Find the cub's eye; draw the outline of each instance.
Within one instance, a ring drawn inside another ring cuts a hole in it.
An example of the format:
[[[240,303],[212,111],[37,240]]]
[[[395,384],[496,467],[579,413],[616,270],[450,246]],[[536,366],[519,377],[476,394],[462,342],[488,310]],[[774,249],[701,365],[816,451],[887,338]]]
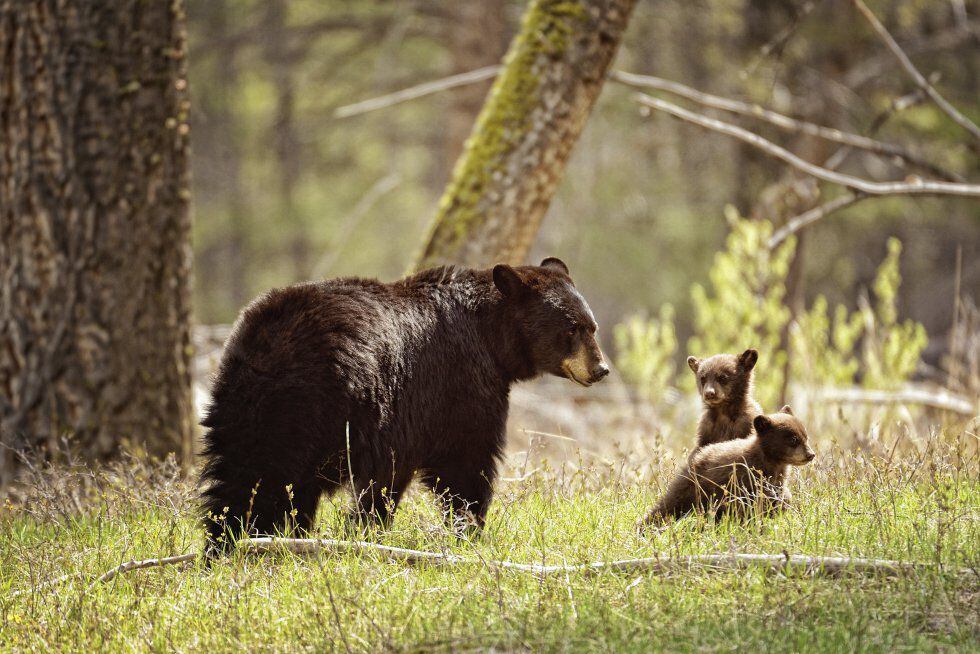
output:
[[[726,384],[729,378],[725,375],[720,375],[718,379],[719,383],[722,384]]]
[[[788,438],[788,444],[793,447],[800,445],[800,440],[798,437],[792,436]]]
[[[700,379],[700,383],[703,385],[705,382],[706,384],[706,375],[701,375]]]
[[[568,335],[573,336],[577,334],[579,330],[577,326],[571,326],[567,331]]]

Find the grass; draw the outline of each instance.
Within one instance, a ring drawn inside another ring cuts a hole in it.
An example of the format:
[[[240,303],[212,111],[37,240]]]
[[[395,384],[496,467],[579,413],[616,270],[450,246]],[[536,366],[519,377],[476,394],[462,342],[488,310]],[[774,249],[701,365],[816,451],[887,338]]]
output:
[[[744,524],[689,518],[653,538],[641,538],[634,528],[668,478],[671,465],[544,465],[528,478],[501,483],[485,534],[475,542],[459,541],[444,529],[432,499],[419,491],[401,506],[392,530],[368,536],[384,544],[524,562],[557,563],[731,551],[877,557],[939,564],[902,577],[814,577],[694,568],[662,573],[578,573],[540,578],[481,565],[445,566],[391,562],[369,551],[303,557],[281,554],[256,557],[233,556],[206,570],[198,564],[134,571],[90,588],[92,578],[125,560],[196,551],[203,536],[195,521],[192,489],[172,464],[143,465],[130,460],[96,471],[70,466],[38,471],[30,494],[0,512],[0,651],[457,651],[493,649],[501,651],[976,651],[980,645],[980,487],[975,437],[969,431],[956,438],[937,437],[924,451],[866,453],[824,444],[817,461],[794,478],[795,508],[772,520]],[[344,497],[323,505],[317,529],[326,537],[341,533]],[[84,573],[54,587],[28,590],[68,572]]]

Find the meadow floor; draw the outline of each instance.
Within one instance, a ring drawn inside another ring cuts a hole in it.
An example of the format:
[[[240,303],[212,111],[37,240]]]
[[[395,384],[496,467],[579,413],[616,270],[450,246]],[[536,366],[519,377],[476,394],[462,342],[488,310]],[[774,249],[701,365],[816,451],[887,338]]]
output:
[[[900,575],[809,575],[696,567],[649,571],[556,574],[542,577],[471,562],[452,566],[389,560],[375,551],[297,555],[232,556],[207,569],[197,563],[132,571],[93,585],[96,576],[124,561],[199,550],[203,534],[195,524],[192,489],[167,465],[147,467],[128,462],[96,472],[74,469],[39,472],[35,491],[0,511],[0,651],[461,651],[494,649],[498,651],[979,651],[980,642],[980,486],[976,448],[964,455],[962,443],[976,438],[967,433],[955,442],[937,442],[922,453],[869,455],[829,448],[792,482],[797,506],[777,518],[744,524],[691,517],[648,539],[634,528],[667,479],[668,471],[594,467],[539,470],[522,479],[502,482],[484,535],[474,542],[460,541],[445,529],[432,498],[419,491],[402,504],[392,530],[366,536],[379,543],[493,560],[558,564],[643,557],[734,552],[864,556],[931,564]],[[341,535],[344,497],[323,504],[317,529],[324,538]],[[81,574],[53,586],[42,583],[68,573]]]

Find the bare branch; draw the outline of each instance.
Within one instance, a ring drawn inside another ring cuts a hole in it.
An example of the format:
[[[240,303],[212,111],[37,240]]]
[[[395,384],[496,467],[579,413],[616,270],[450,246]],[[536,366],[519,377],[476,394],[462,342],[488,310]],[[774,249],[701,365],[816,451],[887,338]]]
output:
[[[769,249],[775,249],[791,235],[796,233],[810,224],[819,220],[830,214],[855,204],[871,196],[858,192],[851,192],[836,198],[824,204],[796,216],[790,219],[772,235],[767,244]]]
[[[851,557],[831,557],[773,554],[757,554],[737,553],[643,558],[564,565],[525,564],[502,560],[494,560],[443,553],[401,548],[360,541],[345,541],[326,539],[253,538],[239,542],[246,552],[266,552],[287,551],[299,554],[311,554],[324,551],[345,552],[369,550],[382,553],[387,559],[416,563],[459,565],[478,565],[539,575],[562,574],[573,572],[590,573],[606,571],[641,571],[664,572],[695,567],[709,569],[743,569],[759,567],[774,571],[790,571],[807,574],[835,576],[848,573],[893,575],[935,567],[929,564]],[[960,570],[960,574],[967,574],[970,570]]]
[[[313,268],[312,279],[319,279],[327,274],[340,256],[347,240],[363,217],[372,209],[379,199],[397,187],[401,180],[395,172],[380,179],[365,193],[342,221],[340,225],[336,230],[331,243],[324,249],[324,253]]]
[[[938,92],[918,70],[884,26],[862,0],[851,0],[852,3],[865,18],[896,58],[907,73],[941,110],[945,113],[955,122],[972,135],[974,139],[980,141],[980,128],[962,114],[946,100]]]
[[[177,564],[192,561],[197,557],[197,553],[186,553],[186,554],[167,557],[142,560],[133,560],[123,563],[116,567],[109,570],[98,577],[89,587],[89,592],[96,585],[109,581],[118,575],[132,570]]]
[[[848,574],[862,574],[894,576],[929,569],[943,569],[935,564],[855,557],[835,557],[775,554],[736,553],[654,557],[560,565],[527,564],[501,560],[490,560],[477,556],[467,556],[397,547],[362,541],[304,538],[259,537],[238,540],[238,547],[246,554],[289,552],[296,554],[314,554],[322,552],[356,552],[371,551],[381,553],[387,560],[438,565],[472,565],[544,576],[554,574],[580,573],[587,574],[608,571],[646,571],[658,573],[699,568],[707,571],[759,568],[775,572],[792,572],[809,575],[840,576]],[[199,557],[195,552],[169,557],[129,561],[111,569],[94,580],[86,592],[128,571],[189,562]],[[15,597],[49,588],[70,579],[81,577],[83,573],[72,573],[11,594]],[[951,569],[954,574],[965,575],[973,574],[969,568]]]
[[[650,96],[638,93],[638,101],[645,106],[656,109],[705,128],[733,137],[757,148],[812,176],[827,182],[841,185],[871,195],[942,195],[966,197],[980,197],[980,185],[918,180],[907,182],[876,182],[845,174],[832,171],[804,160],[787,150],[756,134],[738,126],[693,112],[672,103]]]
[[[928,54],[946,50],[954,51],[965,44],[976,42],[980,33],[976,27],[968,24],[928,35],[927,37],[904,44],[903,49],[907,56]],[[857,89],[862,86],[885,75],[896,63],[894,56],[889,52],[882,52],[867,59],[858,62],[843,75],[843,82],[848,88]]]
[[[809,135],[888,157],[895,157],[949,181],[961,181],[960,177],[920,157],[900,146],[794,118],[765,108],[757,104],[743,102],[699,91],[680,83],[652,76],[635,74],[623,71],[613,71],[609,78],[629,86],[655,89],[679,96],[704,106],[765,121],[789,133]]]
[[[345,118],[389,107],[397,104],[461,86],[475,83],[494,78],[500,70],[500,65],[493,65],[427,82],[388,94],[337,108],[334,113],[334,118]]]
[[[895,391],[876,390],[857,388],[830,388],[818,389],[813,395],[815,399],[822,403],[847,404],[871,404],[875,405],[902,404],[925,406],[952,412],[969,417],[977,416],[978,406],[976,401],[943,389],[936,391],[911,387]]]

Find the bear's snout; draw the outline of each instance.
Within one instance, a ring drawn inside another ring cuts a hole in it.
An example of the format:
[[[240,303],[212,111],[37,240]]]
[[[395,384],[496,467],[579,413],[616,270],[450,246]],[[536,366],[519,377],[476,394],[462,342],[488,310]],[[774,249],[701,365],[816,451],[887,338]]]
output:
[[[590,376],[591,377],[590,381],[594,383],[599,381],[606,377],[610,372],[609,368],[604,361],[600,361],[592,370]]]

